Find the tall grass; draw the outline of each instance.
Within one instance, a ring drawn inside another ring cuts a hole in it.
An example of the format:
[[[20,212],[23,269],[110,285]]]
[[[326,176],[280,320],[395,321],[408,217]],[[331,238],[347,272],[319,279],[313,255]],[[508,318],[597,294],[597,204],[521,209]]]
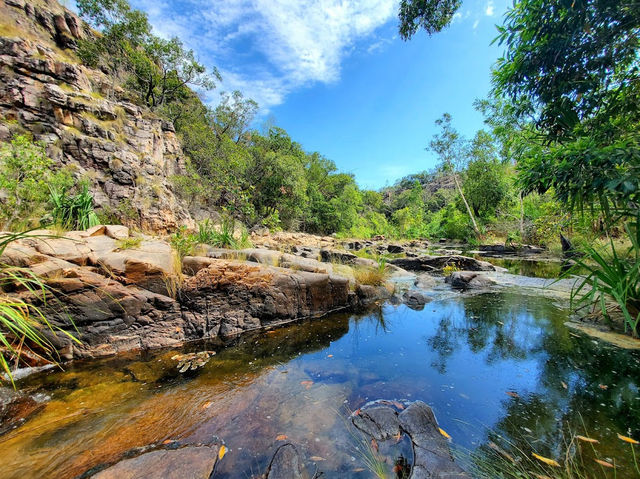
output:
[[[51,342],[43,333],[42,329],[47,328],[53,333],[60,331],[78,344],[79,340],[69,333],[54,325],[47,319],[40,308],[16,295],[8,295],[12,291],[22,291],[44,307],[48,304],[53,292],[42,279],[28,269],[0,263],[0,365],[12,382],[11,366],[16,367],[25,355],[34,356],[41,359],[55,362],[59,359],[55,348]],[[0,256],[2,256],[9,244],[23,238],[30,236],[26,233],[2,233],[0,237]]]
[[[639,337],[638,324],[640,320],[640,229],[635,222],[635,225],[626,224],[625,228],[632,245],[621,255],[616,249],[614,242],[610,239],[609,248],[607,252],[592,246],[584,247],[585,256],[576,260],[576,267],[570,269],[567,274],[572,274],[575,268],[579,268],[587,272],[573,290],[571,296],[572,304],[592,304],[599,309],[604,318],[612,323],[612,312],[619,312],[623,317],[625,332],[629,332],[635,337]]]
[[[239,249],[251,246],[246,230],[242,232],[238,239],[235,235],[235,220],[229,216],[225,216],[222,221],[218,231],[211,221],[207,219],[198,224],[198,229],[194,236],[196,242],[210,245],[215,247]]]

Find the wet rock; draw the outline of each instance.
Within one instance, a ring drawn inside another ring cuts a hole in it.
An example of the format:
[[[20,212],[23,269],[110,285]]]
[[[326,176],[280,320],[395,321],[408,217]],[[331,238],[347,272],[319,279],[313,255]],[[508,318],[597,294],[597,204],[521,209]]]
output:
[[[176,449],[161,449],[144,453],[136,457],[125,459],[107,468],[88,477],[95,479],[140,479],[144,478],[183,479],[209,479],[215,468],[218,458],[219,445],[213,446],[188,446]]]
[[[388,252],[393,254],[397,254],[405,252],[405,248],[401,245],[395,244],[390,244],[386,247]]]
[[[48,398],[42,394],[32,395],[5,387],[0,387],[0,436],[20,426],[43,409]]]
[[[486,288],[496,284],[495,280],[485,275],[470,271],[455,271],[444,280],[454,288],[458,289],[477,288]]]
[[[431,299],[419,291],[413,290],[406,290],[403,295],[403,301],[410,309],[420,310],[424,308],[424,305],[431,301]]]
[[[276,451],[265,473],[265,479],[302,479],[306,477],[305,473],[305,469],[299,454],[294,445],[288,443],[279,447]]]
[[[441,433],[436,419],[431,408],[421,401],[412,402],[406,409],[399,412],[392,401],[377,401],[366,406],[351,416],[354,426],[369,436],[379,441],[387,440],[399,434],[407,434],[411,441],[414,454],[414,462],[411,469],[410,479],[429,479],[433,478],[442,479],[459,478],[470,479],[469,475],[455,463],[447,441]]]
[[[179,371],[181,373],[185,372],[190,369],[193,370],[203,367],[216,352],[214,351],[202,351],[195,353],[174,355],[171,359],[177,361],[177,365],[176,367]]]
[[[441,271],[448,266],[453,266],[461,270],[472,271],[496,271],[501,269],[487,262],[478,260],[473,258],[459,255],[435,256],[424,255],[414,258],[399,258],[391,260],[390,263],[396,265],[409,271]]]

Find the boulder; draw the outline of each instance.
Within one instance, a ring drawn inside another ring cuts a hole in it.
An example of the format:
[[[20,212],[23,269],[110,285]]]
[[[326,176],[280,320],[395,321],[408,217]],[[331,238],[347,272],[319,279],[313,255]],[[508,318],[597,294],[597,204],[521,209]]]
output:
[[[495,280],[481,273],[470,271],[455,271],[444,280],[454,288],[458,289],[479,288],[487,288],[496,284]]]
[[[401,245],[395,244],[390,244],[386,247],[388,252],[393,254],[397,254],[405,252],[405,248]]]
[[[421,292],[416,290],[406,290],[403,295],[403,301],[410,309],[420,310],[424,308],[424,305],[431,301],[431,299]]]
[[[55,257],[81,266],[89,264],[95,264],[96,259],[91,250],[84,242],[71,237],[63,238],[45,238],[29,240],[34,248],[39,252],[45,255]]]
[[[107,225],[105,228],[105,234],[109,237],[117,240],[121,239],[125,239],[129,237],[129,228],[125,226],[119,225]]]
[[[406,407],[397,401],[390,401],[382,400],[369,403],[351,416],[353,425],[368,436],[378,441],[392,440],[402,434],[407,434],[411,441],[414,454],[414,459],[409,479],[449,479],[453,478],[470,479],[469,475],[456,463],[452,455],[446,438],[441,434],[438,423],[430,407],[420,400],[410,404]]]
[[[320,257],[323,262],[336,262],[344,264],[353,264],[359,258],[350,252],[327,248],[321,248],[320,251]]]

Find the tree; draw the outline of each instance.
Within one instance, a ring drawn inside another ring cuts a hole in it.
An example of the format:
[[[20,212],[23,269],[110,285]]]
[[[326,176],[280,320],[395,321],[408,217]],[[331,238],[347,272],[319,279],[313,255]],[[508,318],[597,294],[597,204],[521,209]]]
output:
[[[399,8],[399,32],[402,39],[407,40],[411,38],[420,28],[424,29],[429,35],[439,32],[450,24],[451,20],[461,4],[461,0],[401,0]]]
[[[465,151],[464,141],[458,132],[452,127],[451,123],[452,119],[450,114],[444,113],[440,119],[436,120],[435,124],[440,127],[440,133],[434,135],[427,149],[433,151],[438,155],[440,162],[440,168],[444,174],[452,177],[455,183],[456,188],[462,199],[469,217],[473,226],[474,233],[479,237],[481,236],[475,218],[462,189],[459,179],[459,171],[464,165],[467,155]]]
[[[540,0],[520,0],[508,11],[498,39],[506,48],[505,56],[499,62],[493,78],[496,95],[508,98],[515,107],[514,117],[531,116],[538,137],[536,146],[523,159],[519,168],[521,181],[527,191],[546,191],[553,188],[560,200],[572,206],[600,205],[606,215],[612,209],[618,213],[610,218],[637,216],[640,190],[640,128],[640,62],[638,52],[640,45],[640,4],[632,2],[583,0],[551,2]]]
[[[469,162],[463,178],[463,190],[475,215],[486,218],[494,215],[499,207],[508,196],[509,186],[505,166],[499,162],[493,138],[485,130],[479,130],[472,141],[469,153]]]
[[[229,136],[236,144],[247,140],[247,130],[257,114],[258,108],[258,103],[251,99],[245,98],[241,92],[236,90],[232,94],[222,93],[220,102],[217,107],[213,110],[212,115],[215,133],[220,138],[224,135]]]

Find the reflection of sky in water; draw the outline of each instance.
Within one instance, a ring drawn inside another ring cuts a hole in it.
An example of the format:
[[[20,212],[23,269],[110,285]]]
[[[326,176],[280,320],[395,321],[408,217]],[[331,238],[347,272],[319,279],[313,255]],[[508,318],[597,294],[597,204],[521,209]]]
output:
[[[70,477],[102,461],[111,460],[130,448],[169,438],[205,442],[217,435],[225,440],[230,450],[217,471],[217,478],[247,477],[262,471],[282,434],[300,447],[306,457],[319,456],[325,477],[359,477],[357,454],[346,426],[346,408],[353,410],[374,399],[422,400],[433,407],[442,428],[452,436],[454,444],[470,449],[495,439],[494,430],[525,449],[554,456],[566,430],[598,437],[601,457],[615,457],[621,466],[619,477],[628,469],[628,446],[617,439],[616,432],[640,435],[640,407],[638,354],[609,347],[572,333],[563,325],[568,313],[550,300],[507,290],[495,293],[454,297],[429,303],[421,312],[402,306],[387,306],[362,316],[335,315],[324,319],[304,322],[275,330],[241,337],[228,347],[211,346],[219,352],[201,369],[181,375],[176,370],[171,351],[153,353],[142,358],[120,358],[76,364],[63,373],[49,373],[27,379],[22,387],[38,386],[54,398],[40,414],[13,433],[0,437],[6,477],[23,477],[28,472]],[[56,449],[55,461],[49,454]]]

